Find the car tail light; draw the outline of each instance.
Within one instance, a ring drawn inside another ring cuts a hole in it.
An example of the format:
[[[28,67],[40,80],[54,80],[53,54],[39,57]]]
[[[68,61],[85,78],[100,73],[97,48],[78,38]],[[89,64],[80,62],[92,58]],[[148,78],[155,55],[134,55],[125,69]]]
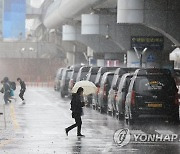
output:
[[[117,100],[118,96],[117,97],[117,92],[115,90],[114,95],[114,99]]]
[[[96,93],[98,94],[100,90],[100,89],[99,85],[97,88],[97,92]]]
[[[179,100],[178,93],[176,93],[175,98],[175,105],[179,105]]]
[[[135,91],[132,91],[131,96],[131,105],[135,105]]]
[[[74,82],[72,78],[70,81],[70,89],[72,89],[74,85]]]

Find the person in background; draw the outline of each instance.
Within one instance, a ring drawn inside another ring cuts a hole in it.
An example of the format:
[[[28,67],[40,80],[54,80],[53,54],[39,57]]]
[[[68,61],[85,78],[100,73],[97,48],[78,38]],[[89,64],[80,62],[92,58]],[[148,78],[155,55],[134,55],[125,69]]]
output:
[[[12,101],[8,99],[10,98],[10,89],[9,78],[8,77],[4,77],[3,81],[0,82],[3,84],[3,90],[2,90],[4,94],[4,100],[5,104],[9,104],[7,103]]]
[[[10,87],[10,95],[9,99],[14,100],[16,103],[17,100],[14,94],[14,90]]]
[[[24,94],[26,90],[26,85],[24,81],[23,82],[21,78],[17,78],[17,80],[20,84],[21,87],[19,96],[22,100],[22,103],[25,104]]]
[[[81,87],[79,87],[77,91],[77,93],[72,94],[71,107],[70,111],[71,109],[72,111],[72,118],[74,118],[76,123],[72,125],[67,128],[65,128],[66,135],[68,136],[68,132],[74,128],[77,127],[77,136],[82,137],[83,137],[85,136],[81,134],[81,127],[82,123],[81,116],[83,115],[83,111],[82,107],[84,106],[84,102],[81,101],[81,98],[83,94],[83,90],[85,90]]]

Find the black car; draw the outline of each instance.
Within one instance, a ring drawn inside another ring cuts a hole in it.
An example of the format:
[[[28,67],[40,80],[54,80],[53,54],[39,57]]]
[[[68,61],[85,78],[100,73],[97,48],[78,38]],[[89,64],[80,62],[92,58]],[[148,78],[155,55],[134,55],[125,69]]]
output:
[[[72,75],[73,70],[71,69],[64,69],[62,74],[62,78],[60,91],[61,97],[64,97],[68,95],[68,87],[71,75]]]
[[[99,104],[98,101],[98,96],[100,85],[101,80],[104,73],[109,71],[110,72],[115,72],[115,70],[119,67],[100,67],[98,71],[96,76],[95,83],[96,87],[98,88],[97,93],[92,95],[92,104],[94,108],[98,109]]]
[[[114,95],[115,95],[115,108],[116,116],[120,119],[124,118],[125,104],[126,99],[126,95],[127,95],[130,82],[133,75],[132,73],[127,73],[122,76],[117,89],[118,89],[117,93],[116,91]]]
[[[76,81],[76,80],[79,70],[82,66],[80,65],[76,66],[72,67],[74,68],[70,68],[73,70],[71,75],[68,87],[68,93],[70,97],[71,95],[71,91]]]
[[[58,69],[58,70],[55,77],[54,85],[54,89],[55,91],[59,91],[60,90],[60,86],[62,77],[63,68],[62,68]]]
[[[109,89],[110,89],[114,74],[113,72],[108,72],[104,73],[101,80],[100,85],[98,96],[98,107],[101,113],[107,112],[107,108],[108,96]]]
[[[91,67],[87,75],[87,76],[86,80],[89,81],[93,82],[94,84],[95,82],[95,78],[96,80],[97,73],[100,67]],[[92,103],[92,94],[90,95],[88,95],[86,99],[87,101],[87,106],[90,106]]]
[[[89,72],[90,68],[89,66],[82,66],[79,70],[79,71],[77,75],[76,82],[84,80],[86,80],[88,72]]]
[[[87,72],[87,76],[86,80],[90,81],[94,83],[95,83],[96,78],[98,71],[100,67],[91,67],[89,70],[88,74]]]
[[[117,68],[115,72],[115,75],[114,75],[110,90],[109,89],[108,100],[108,108],[107,113],[112,113],[110,114],[115,115],[116,111],[117,111],[115,103],[115,96],[117,92],[119,83],[123,74],[130,72],[134,72],[137,68],[136,69],[134,68]]]
[[[147,117],[165,117],[175,122],[179,121],[179,112],[178,91],[174,80],[169,69],[139,69],[137,70],[136,70],[131,80],[128,91],[125,104],[125,118],[128,123],[132,123],[134,122],[136,118],[144,116]]]

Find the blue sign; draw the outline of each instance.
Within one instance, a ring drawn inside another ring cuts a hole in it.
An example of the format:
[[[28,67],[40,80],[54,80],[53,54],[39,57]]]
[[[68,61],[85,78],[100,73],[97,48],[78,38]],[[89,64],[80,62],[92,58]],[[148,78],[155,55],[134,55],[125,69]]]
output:
[[[152,54],[150,54],[147,58],[147,62],[155,62],[155,56]]]
[[[4,9],[3,26],[3,37],[6,38],[25,38],[25,28],[26,10],[26,0],[5,0],[4,3]]]

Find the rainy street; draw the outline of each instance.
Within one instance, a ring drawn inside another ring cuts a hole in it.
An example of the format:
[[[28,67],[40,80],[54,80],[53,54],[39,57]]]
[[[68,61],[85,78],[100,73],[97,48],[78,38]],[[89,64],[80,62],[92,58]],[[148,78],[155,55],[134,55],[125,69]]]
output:
[[[68,136],[66,136],[64,128],[74,123],[74,119],[71,118],[70,101],[68,98],[60,99],[59,93],[54,91],[52,88],[44,88],[28,87],[26,94],[25,92],[26,103],[25,105],[21,104],[20,99],[17,99],[17,102],[12,102],[11,104],[4,106],[1,98],[1,113],[5,113],[0,117],[0,128],[1,134],[0,149],[0,153],[11,154],[51,154],[55,153],[62,154],[91,154],[110,153],[114,154],[119,153],[130,153],[153,154],[161,152],[162,153],[179,153],[180,149],[180,144],[176,141],[172,142],[142,143],[130,142],[128,145],[121,147],[114,143],[113,137],[116,130],[124,128],[129,128],[133,133],[154,134],[152,133],[180,134],[180,125],[157,120],[158,121],[150,121],[140,120],[135,124],[130,126],[126,125],[124,121],[120,121],[110,116],[101,114],[97,111],[90,108],[84,108],[84,115],[82,118],[83,123],[82,128],[82,133],[86,136],[81,138],[76,136],[76,128],[70,132]]]
[[[0,0],[0,118],[0,154],[133,154],[180,154],[180,27],[180,0]]]

